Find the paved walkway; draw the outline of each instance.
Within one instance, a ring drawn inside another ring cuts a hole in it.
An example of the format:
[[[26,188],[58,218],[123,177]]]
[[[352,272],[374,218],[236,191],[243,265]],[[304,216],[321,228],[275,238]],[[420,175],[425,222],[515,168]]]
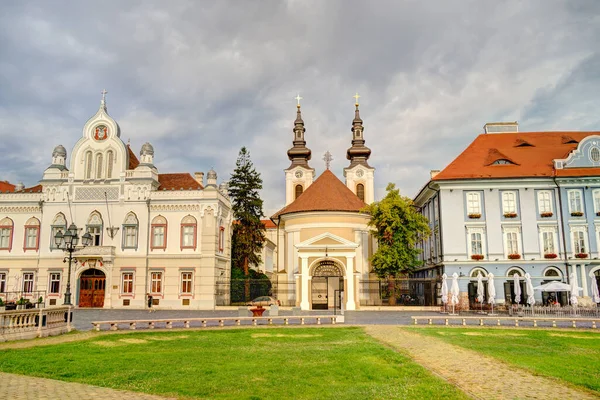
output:
[[[367,333],[384,343],[409,355],[412,359],[458,387],[475,398],[488,399],[561,399],[598,399],[596,395],[569,387],[556,381],[544,377],[536,376],[523,370],[511,367],[479,353],[452,345],[435,338],[424,336],[396,326],[383,326],[371,325],[364,327]]]
[[[125,400],[164,400],[164,397],[132,392],[111,389],[88,385],[41,378],[37,378],[5,373],[0,373],[0,393],[2,398],[14,400],[29,400],[33,399],[44,400],[52,400],[59,399],[76,400],[87,399],[110,400],[118,399]]]

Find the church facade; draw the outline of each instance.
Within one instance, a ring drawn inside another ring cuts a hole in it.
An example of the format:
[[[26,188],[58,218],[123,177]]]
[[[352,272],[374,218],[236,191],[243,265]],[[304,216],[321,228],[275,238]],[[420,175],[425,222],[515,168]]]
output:
[[[212,309],[215,305],[215,281],[230,278],[230,228],[232,216],[226,185],[217,186],[217,173],[211,169],[205,182],[203,173],[160,173],[154,163],[154,147],[148,142],[142,146],[139,159],[128,144],[123,142],[119,125],[108,113],[104,94],[99,109],[84,125],[81,137],[74,146],[68,161],[66,149],[60,145],[53,150],[51,164],[44,172],[39,185],[27,189],[19,185],[0,193],[0,297],[6,302],[22,297],[35,303],[40,292],[46,305],[63,305],[69,266],[63,260],[67,254],[56,246],[54,237],[72,224],[77,226],[79,238],[88,231],[92,237],[91,245],[76,250],[71,268],[72,304],[81,307],[127,308],[147,308],[147,294],[152,295],[154,307],[168,309]]]
[[[369,279],[371,270],[369,258],[377,246],[368,226],[369,216],[359,211],[374,199],[374,168],[368,164],[371,150],[365,146],[363,122],[359,114],[359,106],[357,102],[352,128],[352,144],[347,153],[349,164],[344,170],[345,182],[340,181],[329,168],[328,154],[326,155],[327,169],[319,176],[315,177],[315,169],[310,166],[311,150],[306,147],[304,122],[299,104],[293,131],[293,147],[287,152],[291,163],[285,171],[286,205],[271,218],[272,223],[266,224],[268,241],[275,244],[272,259],[272,279],[278,286],[278,300],[285,305],[297,306],[304,310],[341,308],[352,310],[359,308],[362,294],[359,288],[359,281]]]

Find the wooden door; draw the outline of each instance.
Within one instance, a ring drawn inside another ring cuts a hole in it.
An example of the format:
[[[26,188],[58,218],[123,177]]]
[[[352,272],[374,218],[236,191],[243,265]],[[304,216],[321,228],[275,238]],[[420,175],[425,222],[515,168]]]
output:
[[[88,270],[83,273],[80,279],[80,284],[79,307],[103,307],[105,294],[105,286],[106,280],[105,276],[101,271],[95,270]]]

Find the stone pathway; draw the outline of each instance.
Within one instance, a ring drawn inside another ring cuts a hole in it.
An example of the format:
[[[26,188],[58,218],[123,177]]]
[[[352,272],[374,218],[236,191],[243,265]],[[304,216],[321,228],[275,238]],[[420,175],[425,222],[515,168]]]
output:
[[[53,400],[58,399],[77,400],[86,399],[109,400],[117,399],[126,400],[164,400],[167,398],[152,395],[111,389],[88,385],[41,378],[37,378],[12,374],[0,373],[0,397],[13,400],[29,400],[33,399],[44,400]]]
[[[523,370],[511,367],[494,359],[471,350],[464,349],[444,342],[438,339],[421,335],[396,326],[384,326],[370,325],[363,328],[371,336],[392,347],[406,353],[415,361],[459,388],[475,398],[488,399],[542,399],[546,400],[555,399],[596,399],[600,398],[589,392],[572,388],[551,379],[534,375]]]

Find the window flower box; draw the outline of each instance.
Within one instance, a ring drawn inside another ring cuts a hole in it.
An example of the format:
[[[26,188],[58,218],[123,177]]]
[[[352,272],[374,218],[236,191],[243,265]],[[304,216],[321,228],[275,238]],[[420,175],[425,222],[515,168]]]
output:
[[[557,258],[557,254],[553,253],[549,253],[544,255],[544,258],[549,259],[553,259]]]
[[[481,214],[479,213],[470,213],[469,215],[468,213],[468,218],[473,219],[477,219],[481,218]]]
[[[519,254],[510,254],[509,253],[508,258],[512,260],[516,260],[521,258],[521,255]]]
[[[484,256],[480,254],[473,254],[472,256],[471,254],[471,259],[474,260],[483,260],[484,258]]]
[[[586,253],[577,253],[576,255],[575,253],[575,258],[584,259],[582,258],[587,258],[588,256],[588,254]]]
[[[504,217],[507,218],[515,218],[517,217],[517,213],[514,213],[510,212],[508,213],[504,213]]]
[[[544,212],[540,214],[542,218],[548,218],[553,216],[553,212]]]
[[[575,212],[571,212],[570,215],[576,217],[581,217],[583,216],[583,212],[579,211],[573,211]]]

